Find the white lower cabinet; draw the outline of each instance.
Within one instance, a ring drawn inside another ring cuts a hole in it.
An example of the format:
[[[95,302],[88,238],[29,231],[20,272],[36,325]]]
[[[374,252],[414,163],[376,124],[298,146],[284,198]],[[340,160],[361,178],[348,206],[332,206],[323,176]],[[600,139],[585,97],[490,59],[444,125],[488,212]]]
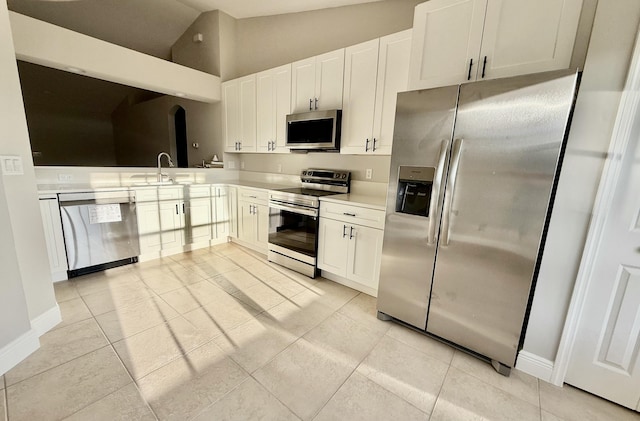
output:
[[[39,200],[40,207],[43,224],[51,274],[53,282],[67,280],[67,271],[68,267],[66,258],[66,254],[59,205],[57,198],[48,198]]]
[[[254,189],[238,188],[238,239],[241,243],[258,251],[266,253],[268,244],[269,217],[268,198],[268,191]]]
[[[226,186],[217,186],[215,185],[211,187],[212,224],[211,235],[213,240],[226,240],[227,237],[231,235],[230,227],[231,223],[230,217],[231,213],[230,192],[229,194],[230,188]]]
[[[184,213],[185,219],[185,236],[186,244],[196,244],[201,243],[209,246],[209,242],[212,238],[212,222],[214,217],[211,196],[211,190],[209,185],[203,185],[201,186],[188,186],[188,197],[185,201],[185,209]]]
[[[158,257],[163,254],[170,254],[179,252],[185,242],[184,236],[185,216],[186,207],[183,198],[183,186],[175,187],[146,188],[136,190],[137,216],[141,260]]]
[[[382,250],[383,231],[377,223],[371,221],[370,215],[380,213],[379,217],[383,219],[385,212],[346,205],[327,205],[323,202],[321,206],[319,227],[318,250],[318,268],[323,271],[323,276],[371,295],[377,296],[378,283]],[[362,214],[367,217],[359,218],[357,214]],[[338,275],[338,279],[327,274]],[[342,212],[330,212],[337,209]]]

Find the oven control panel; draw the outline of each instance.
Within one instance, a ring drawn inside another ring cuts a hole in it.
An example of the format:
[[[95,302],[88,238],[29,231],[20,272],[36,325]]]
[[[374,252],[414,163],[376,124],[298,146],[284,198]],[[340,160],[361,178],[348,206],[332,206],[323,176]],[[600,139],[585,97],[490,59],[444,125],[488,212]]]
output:
[[[323,183],[332,184],[338,181],[347,185],[350,183],[350,179],[351,173],[348,171],[337,170],[315,169],[306,169],[301,172],[301,180],[304,182],[319,183]]]

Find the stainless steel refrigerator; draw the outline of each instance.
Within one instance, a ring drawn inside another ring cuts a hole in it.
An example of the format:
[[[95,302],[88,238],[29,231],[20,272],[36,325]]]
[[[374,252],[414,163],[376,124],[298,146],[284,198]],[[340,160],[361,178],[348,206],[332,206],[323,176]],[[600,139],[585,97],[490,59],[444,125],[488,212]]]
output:
[[[394,318],[487,357],[499,372],[508,375],[516,359],[532,285],[541,253],[545,226],[550,214],[550,204],[576,93],[578,73],[551,72],[398,94],[388,192],[378,300],[378,317],[384,320]]]

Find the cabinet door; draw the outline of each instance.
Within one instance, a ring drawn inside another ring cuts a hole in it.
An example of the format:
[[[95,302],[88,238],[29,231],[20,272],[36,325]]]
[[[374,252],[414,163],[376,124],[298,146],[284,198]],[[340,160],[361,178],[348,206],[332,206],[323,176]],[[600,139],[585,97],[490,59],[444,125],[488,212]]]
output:
[[[348,229],[348,235],[350,239],[349,246],[348,260],[346,277],[351,280],[371,288],[378,289],[378,285],[380,266],[382,251],[383,231],[378,229],[357,225],[351,225]]]
[[[220,238],[230,236],[229,199],[229,188],[225,186],[219,186],[214,188],[214,197],[212,197],[212,202],[214,207],[212,212],[214,216],[212,228],[212,234],[213,238]]]
[[[318,268],[343,277],[347,276],[347,256],[349,249],[349,241],[348,237],[349,225],[342,222],[324,218],[321,217],[319,222],[318,247],[317,264]]]
[[[314,109],[321,110],[342,109],[344,66],[344,59],[345,49],[339,50],[324,54],[316,57],[315,86]]]
[[[195,198],[185,202],[186,212],[185,236],[186,238],[187,244],[209,241],[212,237],[212,212],[211,197],[203,197],[201,198]]]
[[[288,153],[290,149],[286,147],[286,116],[291,113],[291,91],[292,87],[291,72],[291,64],[288,64],[274,69],[274,75],[275,115],[275,142],[272,146],[272,152],[283,153]]]
[[[161,223],[159,213],[159,207],[157,202],[151,202],[147,203],[137,203],[137,217],[139,237],[140,251],[141,255],[160,251],[162,248]],[[174,218],[172,214],[170,218]]]
[[[392,147],[396,105],[397,93],[407,90],[410,53],[412,34],[412,30],[408,30],[381,38],[378,63],[378,71],[376,87],[376,99],[373,126],[373,134],[374,142],[372,149],[373,154],[390,155]]]
[[[373,148],[373,139],[374,111],[376,100],[376,88],[378,61],[379,39],[348,47],[345,51],[345,64],[341,144],[340,153],[363,154]]]
[[[63,273],[68,269],[63,234],[63,230],[60,215],[59,204],[57,199],[40,199],[39,201],[42,219],[43,221],[45,238],[49,260],[50,268],[52,275],[55,275],[53,281],[60,280],[60,276],[55,274],[59,273],[65,275],[62,279],[66,279],[66,273]]]
[[[155,217],[160,223],[159,231],[160,237],[160,246],[162,250],[177,248],[182,246],[184,242],[184,209],[183,211],[184,202],[180,201],[160,201]]]
[[[292,63],[291,78],[291,107],[293,113],[311,111],[314,105],[312,100],[315,96],[316,64],[315,56],[307,59]]]
[[[234,80],[223,83],[221,87],[222,103],[222,123],[223,135],[227,152],[232,152],[237,151],[236,146],[240,138],[240,88],[238,80]]]
[[[412,90],[457,84],[470,80],[475,80],[484,22],[484,17],[487,0],[431,0],[416,6],[415,10],[409,74],[409,89]]]
[[[256,151],[256,74],[239,79],[240,103],[240,151],[245,152]]]
[[[238,201],[238,239],[249,243],[256,244],[256,218],[254,217],[253,210],[254,204],[244,201]]]
[[[257,152],[277,152],[284,153],[289,151],[285,146],[286,140],[286,116],[291,113],[291,65],[289,64],[277,68],[258,73],[257,80]]]
[[[255,212],[254,216],[256,221],[256,244],[260,247],[266,250],[268,246],[269,222],[269,210],[268,206],[264,205],[255,205]]]
[[[238,238],[238,222],[240,214],[238,210],[237,191],[236,187],[227,187],[228,191],[228,203],[229,227],[229,236],[234,238]]]
[[[569,67],[582,6],[582,0],[541,0],[533,2],[526,0],[488,0],[477,78],[481,79],[484,60],[486,56],[485,78],[495,78],[560,69],[565,69]]]
[[[275,75],[273,69],[257,73],[256,80],[257,89],[256,93],[257,103],[257,119],[256,123],[257,131],[257,144],[256,148],[257,152],[269,152],[273,141],[275,140],[276,134]]]

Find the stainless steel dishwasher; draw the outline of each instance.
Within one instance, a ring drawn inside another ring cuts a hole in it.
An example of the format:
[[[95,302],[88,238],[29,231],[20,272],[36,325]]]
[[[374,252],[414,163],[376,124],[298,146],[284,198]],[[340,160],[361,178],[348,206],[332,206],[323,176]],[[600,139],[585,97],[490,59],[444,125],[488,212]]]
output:
[[[135,192],[125,191],[106,191],[102,192],[70,193],[58,194],[60,206],[66,252],[69,269],[68,274],[70,278],[88,273],[136,262],[140,253],[136,213]]]

